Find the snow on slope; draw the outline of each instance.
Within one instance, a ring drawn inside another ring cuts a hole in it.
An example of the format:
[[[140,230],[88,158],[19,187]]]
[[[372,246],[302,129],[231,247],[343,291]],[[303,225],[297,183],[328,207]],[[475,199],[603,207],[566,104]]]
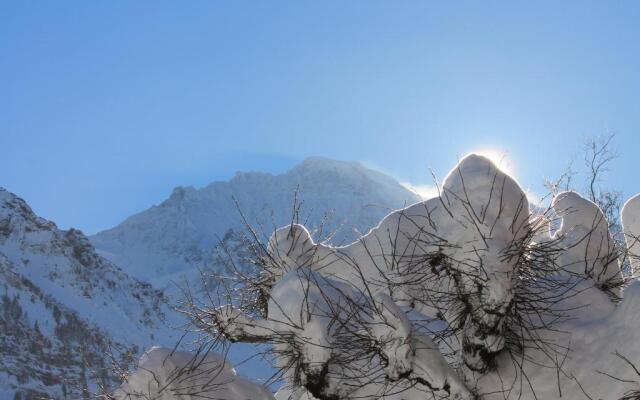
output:
[[[338,231],[331,242],[341,243],[353,240],[360,235],[354,231],[366,232],[390,211],[420,201],[419,197],[388,176],[366,168],[359,164],[313,157],[284,174],[276,176],[260,172],[238,173],[230,182],[215,182],[201,189],[190,187],[178,187],[166,201],[129,218],[116,227],[99,233],[90,239],[100,252],[134,276],[162,286],[171,278],[184,272],[216,263],[211,251],[224,236],[244,229],[234,198],[252,225],[263,225],[266,237],[275,228],[291,221],[296,190],[301,208],[300,216],[312,228],[317,228],[326,214],[330,214],[324,229],[324,233]]]
[[[62,304],[53,297],[42,290],[27,278],[15,271],[15,266],[0,253],[0,356],[0,398],[39,399],[79,397],[85,389],[94,388],[98,381],[108,387],[118,383],[116,379],[104,374],[108,367],[104,357],[108,350],[109,337],[107,333],[96,326],[79,317],[78,313]],[[125,346],[122,351],[136,351],[135,346]]]
[[[0,324],[6,327],[0,333],[2,362],[0,366],[0,390],[29,392],[30,388],[49,388],[43,392],[52,396],[63,395],[62,380],[78,375],[84,362],[90,359],[102,363],[109,341],[124,349],[136,352],[158,342],[173,344],[175,334],[162,320],[168,311],[163,294],[147,284],[132,278],[112,263],[98,255],[86,236],[77,230],[60,231],[54,223],[36,216],[25,201],[0,187],[0,295],[2,299],[2,312]],[[46,370],[58,368],[58,373],[38,374],[38,367]]]

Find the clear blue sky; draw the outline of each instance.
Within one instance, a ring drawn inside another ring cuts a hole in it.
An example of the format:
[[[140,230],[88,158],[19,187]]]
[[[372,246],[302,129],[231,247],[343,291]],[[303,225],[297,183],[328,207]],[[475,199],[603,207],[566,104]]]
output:
[[[442,175],[467,151],[489,148],[507,152],[523,185],[539,191],[543,177],[557,175],[571,156],[579,157],[583,138],[613,131],[621,156],[614,164],[610,182],[628,195],[640,191],[635,154],[640,148],[640,3],[616,1],[509,2],[355,1],[227,2],[99,1],[3,1],[0,10],[0,185],[24,197],[36,211],[65,228],[75,226],[92,233],[164,199],[176,185],[199,185],[231,177],[236,170],[257,169],[279,173],[309,155],[364,161],[405,181],[429,183],[428,166]]]

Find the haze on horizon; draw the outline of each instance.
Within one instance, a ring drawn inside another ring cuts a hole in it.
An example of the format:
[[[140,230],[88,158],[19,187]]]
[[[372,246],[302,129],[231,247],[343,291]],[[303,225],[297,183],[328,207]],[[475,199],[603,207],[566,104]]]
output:
[[[368,3],[314,2],[273,2],[265,3],[201,2],[182,4],[166,2],[108,3],[7,3],[0,11],[0,149],[0,185],[25,198],[38,213],[66,228],[76,226],[90,233],[113,226],[128,216],[163,200],[177,185],[203,186],[213,181],[230,179],[238,169],[282,173],[308,156],[319,155],[342,160],[356,160],[417,186],[430,185],[429,166],[442,177],[466,153],[479,150],[506,155],[513,173],[524,187],[541,193],[542,179],[560,174],[572,157],[580,167],[584,138],[614,132],[621,157],[612,163],[607,185],[623,190],[625,199],[640,191],[635,174],[634,150],[639,148],[640,60],[640,5],[635,2],[542,2],[534,3],[482,2],[439,3],[414,1],[400,4],[373,1]]]

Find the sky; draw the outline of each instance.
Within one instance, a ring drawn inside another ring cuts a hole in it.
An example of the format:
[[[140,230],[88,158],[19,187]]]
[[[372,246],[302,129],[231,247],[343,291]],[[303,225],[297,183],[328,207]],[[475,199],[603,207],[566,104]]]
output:
[[[36,212],[66,228],[74,226],[90,233],[114,226],[128,216],[164,200],[176,185],[203,186],[213,181],[230,179],[237,170],[258,170],[280,174],[308,156],[318,155],[343,160],[356,160],[417,186],[431,184],[430,167],[442,178],[466,152],[483,151],[504,155],[518,181],[533,192],[543,192],[542,179],[559,175],[571,160],[580,168],[585,139],[615,133],[614,145],[620,155],[612,164],[606,185],[623,191],[626,198],[640,191],[634,153],[640,144],[640,3],[634,1],[465,2],[425,1],[289,1],[200,1],[178,2],[152,1],[67,2],[3,1],[0,10],[0,185],[26,199]]]

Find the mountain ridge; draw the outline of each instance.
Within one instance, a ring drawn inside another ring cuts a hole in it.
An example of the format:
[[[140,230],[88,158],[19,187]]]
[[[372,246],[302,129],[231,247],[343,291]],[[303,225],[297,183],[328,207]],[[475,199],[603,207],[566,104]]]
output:
[[[311,221],[312,229],[324,224],[324,232],[334,232],[333,242],[342,243],[354,240],[361,234],[377,224],[388,212],[420,200],[419,196],[406,188],[390,176],[368,168],[357,162],[344,162],[321,157],[310,157],[283,174],[271,174],[257,171],[236,173],[231,180],[213,182],[199,189],[192,186],[177,186],[169,197],[160,203],[131,216],[116,226],[93,235],[90,239],[99,252],[138,278],[158,283],[158,277],[167,276],[212,263],[211,251],[229,231],[240,231],[244,229],[242,216],[252,225],[261,226],[265,233],[292,221],[294,202],[300,207],[300,217]]]

